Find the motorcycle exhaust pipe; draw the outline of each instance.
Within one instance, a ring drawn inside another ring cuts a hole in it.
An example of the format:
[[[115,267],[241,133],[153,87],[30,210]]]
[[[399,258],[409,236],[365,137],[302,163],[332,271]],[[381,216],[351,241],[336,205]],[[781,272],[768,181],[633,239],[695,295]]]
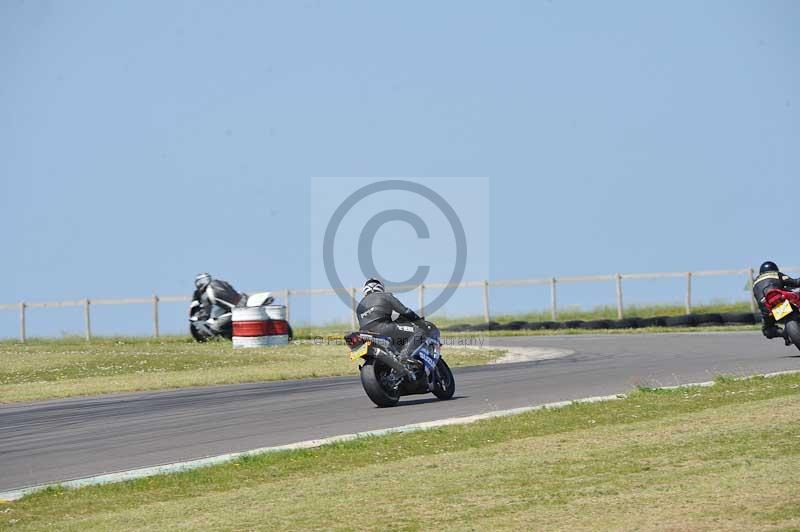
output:
[[[415,380],[414,374],[393,356],[387,354],[381,350],[373,350],[373,352],[376,359],[379,360],[410,380]]]

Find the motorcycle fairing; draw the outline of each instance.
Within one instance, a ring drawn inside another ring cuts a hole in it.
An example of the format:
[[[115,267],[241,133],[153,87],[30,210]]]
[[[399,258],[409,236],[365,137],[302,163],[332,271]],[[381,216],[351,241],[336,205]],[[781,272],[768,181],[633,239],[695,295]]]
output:
[[[246,307],[257,307],[270,304],[274,301],[274,297],[271,294],[271,292],[260,292],[248,296],[246,303]]]

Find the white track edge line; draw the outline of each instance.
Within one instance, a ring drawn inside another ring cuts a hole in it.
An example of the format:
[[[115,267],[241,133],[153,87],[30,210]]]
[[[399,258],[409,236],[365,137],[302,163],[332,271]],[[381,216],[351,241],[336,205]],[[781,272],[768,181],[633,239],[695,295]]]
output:
[[[56,483],[43,484],[0,493],[0,503],[18,500],[27,495],[52,487],[59,487],[72,489],[95,485],[128,481],[163,474],[170,474],[230,462],[243,457],[290,450],[307,449],[369,437],[398,433],[412,432],[453,425],[471,424],[478,421],[500,417],[505,417],[543,409],[556,409],[575,404],[601,402],[625,398],[627,394],[608,395],[554,402],[510,409],[494,411],[468,416],[448,418],[443,419],[363,432],[340,435],[321,439],[308,440],[284,445],[259,448],[245,451],[230,453],[194,460],[156,466],[140,468],[114,473],[100,475]],[[653,388],[666,390],[697,386],[713,386],[716,381],[705,381],[672,386],[668,386]],[[800,370],[788,370],[738,378],[742,380],[757,377],[767,378],[790,374],[800,373]]]

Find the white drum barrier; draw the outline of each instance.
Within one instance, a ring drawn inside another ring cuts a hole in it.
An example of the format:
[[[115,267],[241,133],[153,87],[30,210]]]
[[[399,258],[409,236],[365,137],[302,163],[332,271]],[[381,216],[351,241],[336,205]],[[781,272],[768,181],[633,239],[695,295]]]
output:
[[[275,335],[273,336],[245,337],[233,337],[233,348],[254,348],[281,345],[288,345],[288,335]]]
[[[286,320],[286,307],[283,305],[269,305],[261,308],[266,310],[266,314],[269,319],[274,320]]]
[[[233,348],[259,347],[288,344],[289,339],[289,326],[286,320],[286,307],[282,305],[267,305],[269,306],[234,308],[232,313],[233,329]]]

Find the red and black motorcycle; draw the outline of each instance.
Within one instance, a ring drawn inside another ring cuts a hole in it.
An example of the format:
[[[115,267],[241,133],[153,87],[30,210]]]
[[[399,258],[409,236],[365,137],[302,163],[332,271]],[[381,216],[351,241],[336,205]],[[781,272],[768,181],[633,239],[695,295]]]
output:
[[[800,350],[800,293],[773,288],[766,291],[764,298],[765,305],[770,311],[778,324],[783,326],[786,339],[791,342]]]

